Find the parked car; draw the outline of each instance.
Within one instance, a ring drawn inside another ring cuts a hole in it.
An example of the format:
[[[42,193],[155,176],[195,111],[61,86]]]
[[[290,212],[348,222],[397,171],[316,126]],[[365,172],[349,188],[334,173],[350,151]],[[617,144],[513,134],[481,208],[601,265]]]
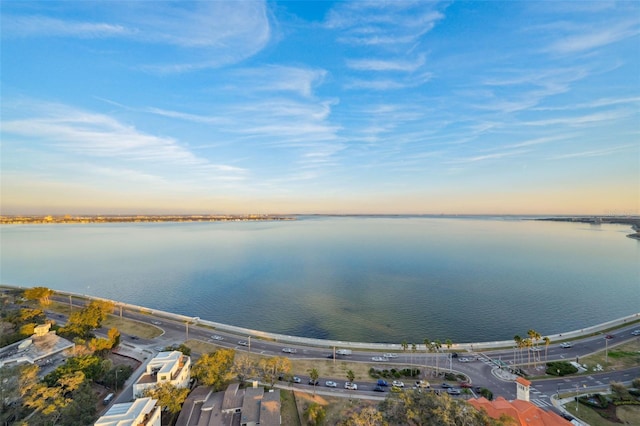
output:
[[[294,376],[292,380],[295,383],[301,383],[301,378],[297,376]]]
[[[358,389],[357,384],[350,382],[346,382],[344,386],[345,389],[353,390],[357,390]]]
[[[454,386],[449,385],[451,384],[446,383],[442,383],[441,387],[444,389],[452,388]]]
[[[470,362],[469,361],[469,359],[465,357],[460,357],[462,358],[458,358],[458,361],[464,363]]]
[[[472,388],[472,385],[470,383],[466,382],[463,382],[459,383],[459,385],[461,388]]]
[[[401,381],[394,380],[392,383],[392,386],[395,386],[403,388],[405,386],[403,382]]]
[[[377,381],[377,385],[380,386],[387,387],[388,385],[388,384],[385,380],[381,379],[378,379]]]
[[[573,346],[572,343],[568,342],[564,342],[559,346],[562,348],[571,348]]]
[[[335,388],[337,387],[337,383],[333,381],[326,381],[325,384],[326,387],[331,387]]]
[[[214,340],[219,341],[224,340],[222,336],[218,335],[213,335],[210,337]]]
[[[373,390],[375,392],[385,392],[385,388],[379,385],[376,385]]]
[[[451,395],[460,395],[461,393],[462,392],[458,389],[450,387],[450,388],[447,389],[447,393]]]
[[[313,379],[309,379],[308,384],[311,385],[315,386],[319,385],[319,381],[317,380],[314,381]]]

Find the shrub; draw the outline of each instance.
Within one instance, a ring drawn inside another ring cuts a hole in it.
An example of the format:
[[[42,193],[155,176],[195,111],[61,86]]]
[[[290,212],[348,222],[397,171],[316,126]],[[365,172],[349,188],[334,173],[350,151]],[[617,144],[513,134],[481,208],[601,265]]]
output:
[[[568,362],[562,361],[557,362],[551,362],[547,363],[546,374],[558,376],[563,376],[568,374],[572,374],[577,373],[578,369]]]
[[[489,389],[485,388],[481,388],[479,392],[480,395],[491,401],[493,398],[493,394]]]

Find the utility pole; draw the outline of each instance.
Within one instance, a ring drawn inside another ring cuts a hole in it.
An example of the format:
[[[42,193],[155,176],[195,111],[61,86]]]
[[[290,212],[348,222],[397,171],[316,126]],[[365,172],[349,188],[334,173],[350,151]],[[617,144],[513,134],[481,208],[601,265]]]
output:
[[[69,295],[69,300],[70,310],[70,314],[72,310],[72,295]]]

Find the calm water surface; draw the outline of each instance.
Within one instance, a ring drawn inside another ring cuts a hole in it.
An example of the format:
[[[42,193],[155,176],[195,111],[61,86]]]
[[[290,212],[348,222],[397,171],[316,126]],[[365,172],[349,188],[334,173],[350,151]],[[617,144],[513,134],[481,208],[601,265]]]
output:
[[[632,230],[627,226],[544,222],[523,220],[422,218],[305,217],[293,222],[175,223],[3,226],[0,230],[0,279],[3,284],[30,286],[40,285],[113,299],[192,316],[267,331],[310,337],[377,342],[421,342],[426,338],[460,342],[510,339],[533,328],[543,335],[576,329],[640,311],[640,242],[624,237]]]

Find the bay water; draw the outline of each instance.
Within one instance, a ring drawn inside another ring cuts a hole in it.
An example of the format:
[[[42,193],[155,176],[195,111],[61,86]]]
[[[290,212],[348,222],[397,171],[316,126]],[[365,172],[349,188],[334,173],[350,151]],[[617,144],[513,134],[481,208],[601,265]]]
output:
[[[40,225],[6,225],[0,228],[0,280],[2,284],[46,287],[97,296],[257,330],[308,337],[371,342],[422,342],[425,338],[469,342],[512,339],[515,334],[523,336],[532,328],[544,335],[578,329],[640,311],[640,241],[624,237],[632,231],[629,226],[537,221],[494,217],[349,217],[303,216],[294,221],[179,223],[136,223]]]

